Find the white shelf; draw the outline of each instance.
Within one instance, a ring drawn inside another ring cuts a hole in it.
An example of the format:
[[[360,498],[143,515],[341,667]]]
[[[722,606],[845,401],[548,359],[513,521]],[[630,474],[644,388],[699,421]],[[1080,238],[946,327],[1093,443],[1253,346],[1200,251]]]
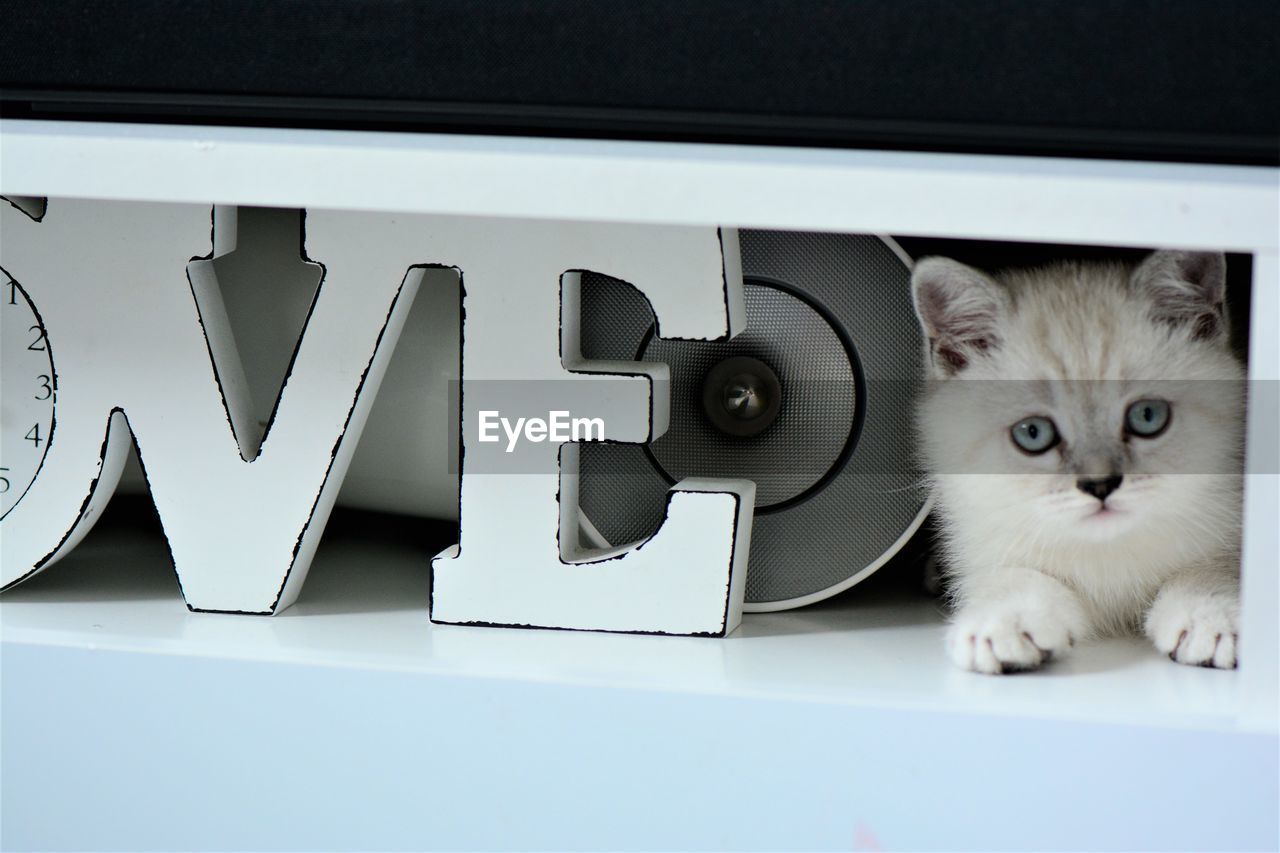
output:
[[[99,530],[59,565],[6,594],[0,602],[0,636],[3,642],[301,665],[350,667],[411,673],[831,703],[847,706],[926,710],[1227,730],[1237,727],[1237,674],[1173,665],[1139,638],[1110,639],[1084,645],[1075,655],[1036,674],[998,679],[957,671],[943,658],[941,604],[922,595],[880,590],[869,599],[858,591],[803,610],[746,615],[743,626],[728,640],[436,626],[427,619],[428,569],[433,550],[408,541],[339,533],[320,548],[300,602],[277,618],[191,613],[182,602],[163,541],[153,534],[117,526]]]
[[[1280,478],[1258,450],[1275,443],[1275,417],[1257,405],[1250,410],[1250,452],[1263,459],[1247,482],[1242,671],[1231,673],[1174,666],[1138,638],[1092,643],[1038,673],[996,679],[956,671],[943,659],[938,605],[927,599],[865,588],[801,611],[748,615],[736,635],[719,640],[431,626],[427,617],[429,549],[412,536],[329,531],[297,605],[277,618],[188,613],[160,538],[126,526],[98,529],[61,564],[0,597],[0,849],[213,849],[1280,849],[1280,628],[1277,624]],[[430,212],[454,215],[698,224],[1143,246],[1207,247],[1253,253],[1251,379],[1280,379],[1279,188],[1276,169],[863,151],[0,120],[0,192],[28,195]]]
[[[1275,168],[815,148],[229,127],[0,120],[0,192],[16,195],[436,213],[454,215],[811,230],[1243,251],[1275,250],[1280,241]]]
[[[410,523],[366,533],[343,524],[323,541],[300,602],[277,618],[189,613],[181,600],[162,540],[154,531],[117,523],[98,527],[66,560],[0,598],[4,848],[125,849],[607,849],[623,845],[639,849],[1140,848],[1269,849],[1276,845],[1280,739],[1238,728],[1238,674],[1176,666],[1136,639],[1099,642],[1039,673],[997,678],[958,672],[942,659],[940,614],[934,601],[889,589],[853,592],[802,611],[749,615],[728,640],[431,626],[426,614],[429,547]]]

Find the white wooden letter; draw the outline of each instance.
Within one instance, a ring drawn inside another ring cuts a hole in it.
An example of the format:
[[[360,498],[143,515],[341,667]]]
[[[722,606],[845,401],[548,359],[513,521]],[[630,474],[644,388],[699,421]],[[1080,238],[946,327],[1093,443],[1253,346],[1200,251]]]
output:
[[[645,442],[663,434],[668,420],[668,370],[666,364],[584,362],[579,351],[579,274],[574,270],[592,270],[632,283],[651,301],[662,337],[717,340],[736,333],[745,321],[736,232],[693,228],[495,221],[485,228],[483,246],[462,234],[453,254],[463,272],[464,306],[460,543],[433,561],[432,618],[435,622],[724,636],[740,622],[755,486],[746,480],[683,481],[672,488],[665,523],[651,539],[602,554],[578,546],[577,445],[538,439],[547,419],[600,419],[606,441]],[[514,448],[497,421],[526,422]]]
[[[431,618],[440,622],[711,635],[727,635],[739,622],[755,489],[750,481],[684,481],[672,488],[666,521],[651,540],[600,553],[578,543],[577,447],[565,438],[643,442],[663,434],[668,419],[667,368],[661,364],[585,362],[579,352],[579,270],[595,270],[630,282],[647,295],[663,337],[712,340],[734,334],[745,320],[735,232],[714,229],[493,220],[314,211],[306,219],[306,247],[325,272],[271,420],[263,433],[252,417],[238,355],[209,257],[210,209],[188,206],[55,200],[40,223],[4,204],[0,255],[6,270],[38,304],[55,368],[56,420],[36,479],[0,521],[0,585],[10,585],[50,565],[81,538],[109,497],[132,435],[147,475],[187,603],[195,610],[277,613],[295,599],[421,275],[423,257],[459,270],[464,297],[461,543],[434,561]],[[233,250],[226,215],[219,222],[218,254]]]
[[[307,218],[307,249],[324,267],[324,276],[272,418],[264,436],[249,413],[242,371],[209,260],[209,207],[52,200],[42,221],[36,223],[8,204],[0,205],[0,259],[7,274],[24,286],[41,312],[56,373],[56,421],[38,477],[0,523],[0,587],[12,584],[48,566],[75,545],[111,495],[132,432],[168,540],[184,597],[193,610],[276,613],[295,600],[421,274],[412,267],[418,233],[410,234],[385,217],[386,235],[375,249],[348,237],[339,214],[317,213]],[[224,235],[219,250],[234,248]]]

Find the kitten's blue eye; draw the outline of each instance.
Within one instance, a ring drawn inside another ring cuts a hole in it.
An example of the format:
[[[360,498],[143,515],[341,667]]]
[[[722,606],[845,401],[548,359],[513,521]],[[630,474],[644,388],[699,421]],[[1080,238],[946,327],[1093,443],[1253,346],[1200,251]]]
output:
[[[1126,415],[1126,429],[1130,434],[1147,438],[1155,437],[1164,431],[1170,422],[1171,414],[1171,407],[1168,402],[1156,399],[1145,399],[1133,403],[1128,409]]]
[[[1014,425],[1011,431],[1012,441],[1022,450],[1031,454],[1039,454],[1047,451],[1059,443],[1059,438],[1055,425],[1050,419],[1040,416],[1034,416],[1023,420]]]

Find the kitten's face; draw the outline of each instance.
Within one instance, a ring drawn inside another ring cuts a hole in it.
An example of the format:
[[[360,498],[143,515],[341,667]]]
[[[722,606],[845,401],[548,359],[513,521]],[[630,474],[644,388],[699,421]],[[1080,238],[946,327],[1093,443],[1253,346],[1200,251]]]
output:
[[[1047,546],[1079,542],[1105,542],[1140,535],[1185,536],[1194,531],[1213,536],[1217,507],[1237,498],[1242,415],[1240,369],[1227,348],[1220,292],[1210,287],[1201,301],[1186,301],[1187,287],[1173,293],[1186,316],[1167,318],[1148,269],[1131,274],[1119,268],[1074,266],[1014,275],[999,283],[951,262],[925,261],[916,274],[917,302],[931,345],[935,376],[920,416],[924,455],[951,514],[988,521],[992,529],[1006,530]]]
[[[1228,413],[1239,411],[1238,384],[1228,381],[1189,381],[1051,380],[1037,381],[1001,380],[941,383],[923,408],[922,429],[931,470],[967,509],[1002,515],[1004,522],[1044,536],[1046,543],[1070,540],[1104,541],[1146,529],[1200,527],[1212,517],[1212,507],[1236,488],[1229,475],[1238,472],[1238,427]]]

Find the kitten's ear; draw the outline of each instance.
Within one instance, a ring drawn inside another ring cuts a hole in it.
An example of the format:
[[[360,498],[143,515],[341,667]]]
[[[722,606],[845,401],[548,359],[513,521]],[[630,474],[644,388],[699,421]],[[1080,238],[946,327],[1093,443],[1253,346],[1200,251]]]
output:
[[[931,257],[922,259],[915,264],[912,277],[913,298],[917,314],[929,343],[935,373],[943,377],[953,375],[967,366],[972,359],[999,345],[998,329],[1006,301],[1005,290],[992,279],[980,271],[946,258]]]
[[[1159,322],[1188,329],[1193,339],[1212,340],[1225,337],[1227,330],[1225,303],[1226,287],[1226,263],[1223,253],[1161,250],[1152,254],[1133,272],[1131,280],[1134,286],[1150,300],[1153,317]]]

